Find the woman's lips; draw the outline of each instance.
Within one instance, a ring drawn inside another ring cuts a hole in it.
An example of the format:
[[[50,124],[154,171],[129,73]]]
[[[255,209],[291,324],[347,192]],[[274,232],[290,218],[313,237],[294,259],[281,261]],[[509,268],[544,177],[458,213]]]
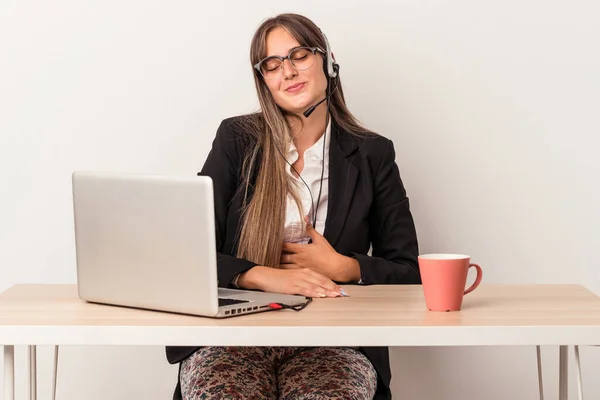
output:
[[[294,93],[298,92],[304,88],[305,84],[306,83],[299,83],[297,84],[292,86],[286,89],[286,92],[293,93]]]

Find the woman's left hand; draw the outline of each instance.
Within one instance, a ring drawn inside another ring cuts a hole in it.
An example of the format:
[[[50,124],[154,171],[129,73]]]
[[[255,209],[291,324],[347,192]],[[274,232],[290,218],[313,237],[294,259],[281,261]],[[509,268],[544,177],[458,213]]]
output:
[[[339,254],[330,244],[311,224],[307,222],[306,231],[312,240],[311,244],[304,244],[284,243],[280,263],[280,268],[287,269],[308,268],[323,275],[336,282],[351,282],[360,280],[360,268],[357,260]]]

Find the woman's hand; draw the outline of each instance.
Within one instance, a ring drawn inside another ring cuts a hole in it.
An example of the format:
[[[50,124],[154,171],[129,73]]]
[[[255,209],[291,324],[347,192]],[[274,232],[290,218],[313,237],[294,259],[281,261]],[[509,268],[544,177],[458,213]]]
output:
[[[311,238],[313,243],[307,244],[302,244],[284,243],[280,264],[280,268],[291,270],[307,268],[338,282],[358,282],[360,279],[360,268],[357,260],[339,254],[321,234],[313,228],[306,218],[307,223],[306,228],[307,233]]]
[[[272,268],[264,266],[256,266],[241,274],[238,280],[238,286],[242,288],[251,289],[257,289],[267,292],[298,295],[310,297],[337,297],[341,296],[341,288],[330,279],[318,273],[307,268],[301,269],[287,270]]]

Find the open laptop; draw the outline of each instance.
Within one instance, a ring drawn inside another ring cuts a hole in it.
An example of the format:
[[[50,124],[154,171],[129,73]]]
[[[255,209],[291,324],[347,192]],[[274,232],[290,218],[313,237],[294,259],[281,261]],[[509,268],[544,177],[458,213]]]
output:
[[[78,287],[79,297],[84,301],[220,318],[271,310],[268,304],[275,303],[296,306],[306,303],[306,297],[300,296],[218,288],[212,179],[200,175],[187,177],[76,171],[72,175]]]

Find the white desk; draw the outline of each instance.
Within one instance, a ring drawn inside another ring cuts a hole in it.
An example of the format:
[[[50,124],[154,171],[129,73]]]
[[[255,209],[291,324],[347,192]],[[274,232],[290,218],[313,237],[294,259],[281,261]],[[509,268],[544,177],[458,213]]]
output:
[[[4,345],[5,375],[5,400],[14,400],[14,345],[28,345],[32,356],[29,373],[32,391],[30,398],[35,398],[35,345],[180,345],[319,346],[451,346],[560,345],[560,400],[567,400],[567,345],[600,345],[600,298],[579,285],[483,285],[465,297],[462,312],[427,312],[421,286],[394,285],[346,287],[352,297],[331,299],[316,299],[303,311],[282,310],[221,320],[85,303],[78,298],[75,285],[17,285],[0,294],[0,344]]]

